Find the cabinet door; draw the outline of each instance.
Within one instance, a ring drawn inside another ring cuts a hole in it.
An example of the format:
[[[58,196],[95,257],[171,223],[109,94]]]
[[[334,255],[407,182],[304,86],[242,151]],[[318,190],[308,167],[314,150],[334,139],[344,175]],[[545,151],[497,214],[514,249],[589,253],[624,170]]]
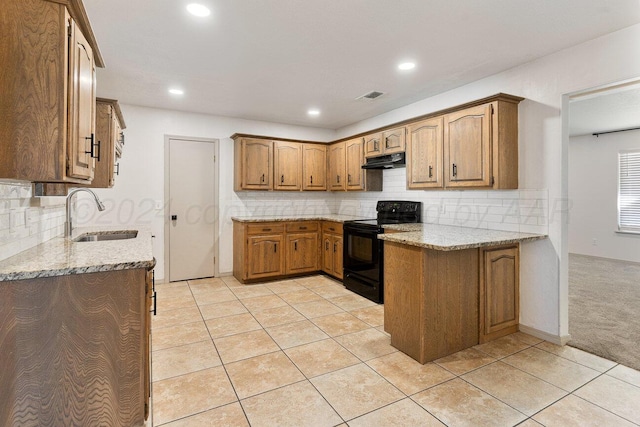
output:
[[[68,161],[68,176],[90,180],[93,178],[95,163],[93,156],[97,157],[98,148],[95,139],[95,66],[93,52],[88,42],[73,20],[71,20],[69,75],[69,106],[68,137],[67,141],[69,154]]]
[[[274,141],[274,190],[292,190],[297,191],[301,190],[302,170],[302,148],[301,144],[292,142]]]
[[[272,161],[273,145],[272,141],[258,139],[246,138],[241,141],[241,165],[239,165],[242,171],[242,181],[241,188],[247,190],[267,190],[272,189],[272,180],[273,165]]]
[[[299,234],[291,234],[287,235],[287,263],[286,274],[292,274],[306,272],[318,271],[318,258],[319,254],[318,239],[318,233],[301,233]]]
[[[364,170],[361,167],[364,163],[363,140],[360,138],[356,138],[345,142],[346,150],[346,163],[347,183],[346,190],[364,190],[365,186]]]
[[[517,331],[517,326],[519,322],[519,264],[518,245],[509,247],[491,248],[481,250],[480,295],[480,343],[485,342]]]
[[[327,146],[323,144],[303,144],[302,148],[303,152],[302,168],[303,170],[303,190],[326,190],[327,188],[326,182]]]
[[[364,137],[364,155],[366,158],[378,156],[383,154],[383,146],[381,142],[382,135],[380,132],[375,134],[368,135]]]
[[[323,252],[322,261],[322,269],[325,273],[329,274],[333,274],[334,270],[334,265],[333,242],[333,235],[329,233],[323,233],[322,244],[322,254]]]
[[[444,140],[445,162],[447,169],[445,173],[445,187],[487,187],[491,185],[491,141],[492,135],[491,128],[492,104],[487,104],[470,108],[446,115],[444,121]]]
[[[393,129],[383,132],[381,140],[382,149],[384,154],[391,154],[403,152],[405,151],[405,144],[406,128],[404,127]]]
[[[346,172],[345,163],[346,158],[345,151],[345,145],[344,141],[339,143],[331,144],[329,147],[329,171],[328,175],[329,187],[330,191],[344,191],[346,187],[345,170]]]
[[[442,187],[442,169],[443,117],[436,117],[409,126],[408,130],[407,153],[407,188],[412,189],[435,188]]]
[[[284,239],[281,233],[276,235],[250,236],[247,240],[247,278],[252,279],[265,277],[278,276],[284,274],[284,266],[283,241]]]
[[[333,272],[334,276],[340,279],[343,279],[343,240],[342,236],[338,235],[333,235]]]

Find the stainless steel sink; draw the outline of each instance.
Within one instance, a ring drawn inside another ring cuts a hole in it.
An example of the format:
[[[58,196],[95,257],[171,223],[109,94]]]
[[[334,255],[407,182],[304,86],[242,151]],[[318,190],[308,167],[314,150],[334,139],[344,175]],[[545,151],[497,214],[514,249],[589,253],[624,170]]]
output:
[[[72,240],[75,242],[90,242],[101,241],[122,240],[131,239],[137,237],[138,231],[118,231],[116,232],[100,233],[96,233],[84,234]]]

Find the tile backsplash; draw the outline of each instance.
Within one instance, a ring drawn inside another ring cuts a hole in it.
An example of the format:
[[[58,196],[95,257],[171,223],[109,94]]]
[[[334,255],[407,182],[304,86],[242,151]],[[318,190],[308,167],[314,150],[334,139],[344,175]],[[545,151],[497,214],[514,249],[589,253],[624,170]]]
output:
[[[0,181],[0,260],[6,259],[20,252],[35,246],[62,234],[64,230],[65,214],[64,197],[32,198],[32,187],[30,182],[16,182]]]

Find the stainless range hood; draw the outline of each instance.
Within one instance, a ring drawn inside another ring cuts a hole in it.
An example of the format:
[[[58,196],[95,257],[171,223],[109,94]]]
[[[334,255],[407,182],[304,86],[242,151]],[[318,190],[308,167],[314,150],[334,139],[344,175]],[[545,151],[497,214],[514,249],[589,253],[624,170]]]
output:
[[[398,153],[370,158],[367,159],[366,164],[362,165],[362,169],[385,169],[405,167],[406,166],[405,159],[405,154],[404,152]]]

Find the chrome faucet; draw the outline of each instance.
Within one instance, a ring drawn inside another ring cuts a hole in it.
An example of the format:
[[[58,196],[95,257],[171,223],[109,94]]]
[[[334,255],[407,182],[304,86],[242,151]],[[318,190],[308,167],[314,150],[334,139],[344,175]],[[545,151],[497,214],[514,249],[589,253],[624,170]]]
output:
[[[78,188],[69,192],[66,198],[66,212],[65,233],[65,237],[71,237],[72,231],[71,205],[71,199],[73,195],[81,191],[86,191],[93,195],[99,211],[105,211],[105,206],[99,199],[95,193],[91,189],[85,188]]]

